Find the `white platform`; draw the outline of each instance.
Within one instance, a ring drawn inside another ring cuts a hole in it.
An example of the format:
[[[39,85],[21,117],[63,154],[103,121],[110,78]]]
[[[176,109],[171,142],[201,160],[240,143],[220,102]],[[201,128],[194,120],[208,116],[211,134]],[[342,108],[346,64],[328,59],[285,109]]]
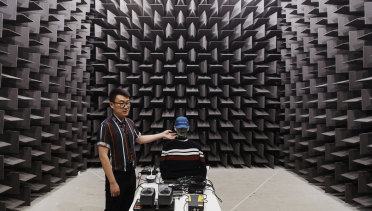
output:
[[[204,189],[203,193],[204,203],[204,211],[221,211],[221,209],[220,205],[216,196],[214,195],[213,190],[210,186],[211,186],[211,184],[208,180],[207,185],[208,183],[209,187]],[[135,198],[131,206],[129,211],[133,211],[136,204],[136,201],[141,199],[140,198],[141,190],[144,189],[149,188],[153,188],[155,191],[155,201],[159,200],[158,199],[158,185],[161,180],[160,177],[161,179],[160,172],[157,176],[157,181],[155,181],[151,183],[144,181],[146,182],[141,183],[140,187],[138,187],[138,190],[135,195]],[[185,193],[184,192],[182,196],[174,197],[174,211],[190,211],[188,207],[186,202],[189,196],[189,194]],[[175,184],[171,184],[169,185],[173,185]]]
[[[322,189],[310,184],[305,180],[297,175],[280,167],[274,169],[268,168],[246,168],[238,169],[219,167],[221,168],[211,168],[208,173],[208,177],[213,183],[217,194],[223,201],[220,205],[223,211],[235,210],[236,211],[246,211],[250,210],[259,211],[269,211],[267,210],[284,211],[327,211],[331,210],[344,211],[358,210],[337,198],[325,193]],[[102,169],[98,168],[94,168],[86,171],[62,184],[47,194],[33,201],[31,207],[25,207],[21,210],[28,211],[100,211],[104,210],[105,199],[104,194],[104,173]]]

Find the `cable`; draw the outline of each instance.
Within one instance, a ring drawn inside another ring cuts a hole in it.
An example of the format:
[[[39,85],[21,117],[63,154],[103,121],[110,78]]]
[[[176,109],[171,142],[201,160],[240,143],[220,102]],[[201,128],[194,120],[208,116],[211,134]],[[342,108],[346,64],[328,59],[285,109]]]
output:
[[[188,199],[186,197],[185,203],[183,207],[184,211],[185,211],[185,207],[187,203],[188,205]]]
[[[213,191],[213,193],[216,197],[221,203],[223,202],[221,198],[217,195],[215,191]]]
[[[207,196],[207,194],[203,194],[203,197],[204,203],[208,203]]]
[[[144,188],[142,185],[143,183],[139,184],[138,185],[136,188],[135,193],[140,186],[143,190]]]
[[[221,198],[217,195],[213,184],[211,180],[207,179],[206,179],[208,183],[209,181],[210,185],[207,185],[212,188],[212,192],[221,203],[223,202]]]

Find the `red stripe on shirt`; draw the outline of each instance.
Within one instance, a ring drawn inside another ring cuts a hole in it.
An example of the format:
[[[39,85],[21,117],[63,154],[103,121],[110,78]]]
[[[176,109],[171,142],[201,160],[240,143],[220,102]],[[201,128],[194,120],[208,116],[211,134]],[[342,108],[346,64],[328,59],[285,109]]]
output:
[[[108,122],[107,122],[111,136],[113,141],[112,142],[112,150],[114,159],[113,160],[114,168],[115,170],[119,170],[118,161],[116,149],[117,151],[117,149],[115,141],[115,136],[112,128],[110,123]]]
[[[105,136],[104,134],[104,140],[105,144],[108,144],[109,146],[109,143],[108,138],[109,140],[107,129],[105,126],[105,134],[104,132]],[[110,147],[111,147],[112,146],[110,146]]]
[[[199,160],[199,156],[197,155],[193,155],[195,156],[171,156],[161,157],[161,161],[168,160]]]
[[[122,127],[124,131],[124,137],[126,146],[126,150],[128,161],[132,160],[131,159],[130,153],[129,150],[129,146],[128,142],[129,142],[128,138],[128,134],[129,132],[127,128],[124,128],[122,125]]]
[[[135,136],[134,138],[135,134],[132,133],[133,137],[133,143],[134,141],[133,146],[133,150],[132,148],[133,152],[133,157],[134,155],[133,160],[136,160],[136,154],[134,146],[135,140]],[[128,121],[127,121],[132,129],[132,131],[135,131],[135,128],[129,119]]]

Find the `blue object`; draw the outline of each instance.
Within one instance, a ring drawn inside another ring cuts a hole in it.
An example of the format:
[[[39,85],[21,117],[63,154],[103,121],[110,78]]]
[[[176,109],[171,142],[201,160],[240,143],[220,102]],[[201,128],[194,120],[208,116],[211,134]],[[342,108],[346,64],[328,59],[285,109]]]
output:
[[[189,128],[189,123],[187,118],[183,116],[180,116],[176,118],[175,123],[175,128]]]

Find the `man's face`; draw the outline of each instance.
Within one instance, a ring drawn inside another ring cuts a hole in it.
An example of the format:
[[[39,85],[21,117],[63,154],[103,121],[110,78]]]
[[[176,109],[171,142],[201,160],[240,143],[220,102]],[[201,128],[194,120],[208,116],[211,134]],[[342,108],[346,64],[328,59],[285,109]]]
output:
[[[127,116],[128,116],[130,109],[130,102],[129,98],[126,97],[122,95],[116,95],[114,102],[110,102],[110,106],[112,109],[114,114],[121,119]]]

